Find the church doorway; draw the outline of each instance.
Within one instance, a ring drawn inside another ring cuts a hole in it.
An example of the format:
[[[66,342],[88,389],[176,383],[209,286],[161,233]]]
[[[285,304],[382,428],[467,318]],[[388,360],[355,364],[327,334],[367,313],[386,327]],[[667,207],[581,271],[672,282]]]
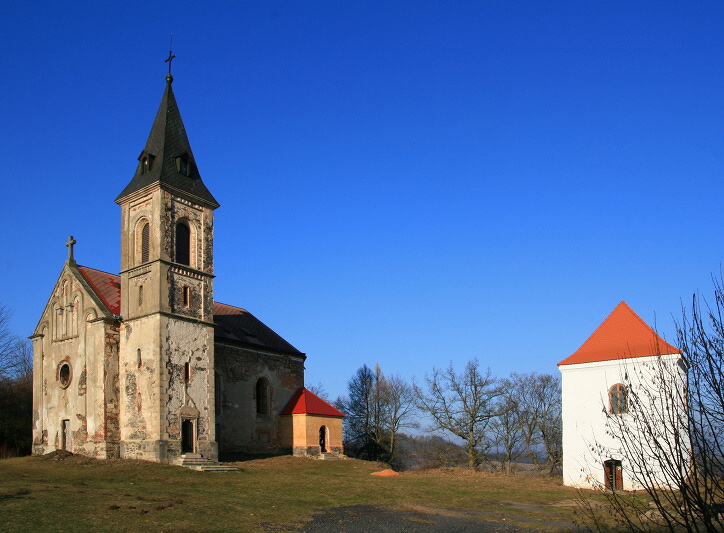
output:
[[[60,449],[70,451],[71,438],[70,431],[70,419],[64,419],[61,423],[61,438]]]
[[[328,430],[326,426],[321,426],[319,432],[319,441],[320,449],[321,453],[327,453]]]
[[[604,462],[604,476],[606,487],[611,490],[623,490],[622,469],[622,461],[610,459]]]
[[[194,448],[195,440],[194,421],[190,419],[185,419],[182,421],[181,434],[181,451],[183,454],[188,453],[194,453]]]

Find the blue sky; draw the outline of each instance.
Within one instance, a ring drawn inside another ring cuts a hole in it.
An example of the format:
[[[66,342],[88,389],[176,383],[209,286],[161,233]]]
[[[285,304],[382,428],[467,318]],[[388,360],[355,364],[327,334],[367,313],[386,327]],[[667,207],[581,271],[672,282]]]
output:
[[[459,366],[475,356],[501,377],[513,371],[557,372],[555,364],[577,349],[621,299],[672,340],[672,317],[697,288],[707,294],[723,260],[722,213],[724,4],[720,2],[273,2],[182,2],[4,2],[0,7],[0,149],[5,197],[0,217],[4,230],[0,300],[14,309],[13,328],[22,335],[31,334],[68,253],[63,243],[74,234],[78,263],[118,273],[120,212],[113,200],[131,178],[163,92],[170,33],[174,35],[174,89],[203,180],[222,205],[216,213],[215,299],[248,309],[307,355],[307,383],[322,382],[332,397],[345,392],[347,380],[362,363],[419,380],[435,366]]]

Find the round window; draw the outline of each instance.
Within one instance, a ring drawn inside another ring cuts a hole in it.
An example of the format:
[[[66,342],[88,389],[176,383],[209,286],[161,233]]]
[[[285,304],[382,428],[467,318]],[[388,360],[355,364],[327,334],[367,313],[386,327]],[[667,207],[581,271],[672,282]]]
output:
[[[71,368],[69,362],[64,362],[59,365],[58,371],[58,375],[57,379],[62,388],[66,388],[69,386],[71,379]]]

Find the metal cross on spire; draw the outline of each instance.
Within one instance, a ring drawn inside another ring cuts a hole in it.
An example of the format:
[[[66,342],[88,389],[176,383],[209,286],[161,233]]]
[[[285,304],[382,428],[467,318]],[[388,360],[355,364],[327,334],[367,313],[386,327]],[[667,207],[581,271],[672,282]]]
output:
[[[177,56],[172,53],[172,47],[173,35],[171,35],[170,46],[169,55],[165,62],[168,63],[168,69],[167,80],[171,81],[173,80],[171,72],[172,63],[173,59]]]

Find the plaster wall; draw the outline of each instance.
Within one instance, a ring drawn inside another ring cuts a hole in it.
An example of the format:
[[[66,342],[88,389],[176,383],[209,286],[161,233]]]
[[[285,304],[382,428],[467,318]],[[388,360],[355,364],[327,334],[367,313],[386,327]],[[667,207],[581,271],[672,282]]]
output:
[[[320,441],[320,428],[325,427],[327,436],[326,451],[343,454],[342,437],[342,417],[336,417],[301,413],[290,415],[282,415],[280,425],[282,442],[292,447],[294,455],[317,455],[321,454]]]
[[[633,416],[642,416],[672,434],[678,431],[683,435],[683,428],[673,428],[652,401],[648,393],[640,394],[641,403],[635,409],[629,401],[629,413],[614,415],[613,422],[605,416],[609,409],[609,388],[618,383],[626,385],[631,393],[646,390],[656,395],[661,386],[657,381],[662,372],[680,383],[685,383],[685,373],[680,364],[680,355],[671,355],[634,358],[559,366],[562,376],[563,471],[563,480],[565,485],[589,488],[605,486],[603,462],[608,459],[621,460],[623,476],[623,489],[636,490],[643,488],[636,473],[637,461],[632,462],[621,447],[619,421],[623,422],[630,442],[640,442],[641,449],[646,449],[648,439],[633,427]],[[661,465],[653,461],[647,461],[648,472],[658,485],[665,486],[670,483]],[[675,391],[677,385],[671,385]]]

